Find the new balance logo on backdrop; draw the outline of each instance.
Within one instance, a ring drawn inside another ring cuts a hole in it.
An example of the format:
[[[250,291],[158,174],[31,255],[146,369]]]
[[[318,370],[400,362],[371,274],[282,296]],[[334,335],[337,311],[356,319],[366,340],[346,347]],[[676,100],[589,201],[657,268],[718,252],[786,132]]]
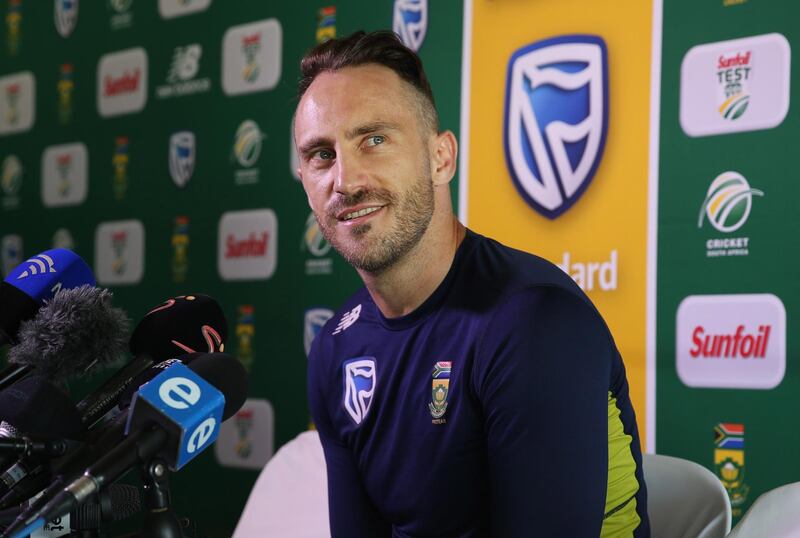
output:
[[[515,51],[509,61],[506,84],[504,143],[507,167],[517,189],[529,205],[546,217],[554,219],[569,209],[584,193],[597,171],[604,149],[608,120],[608,73],[606,44],[601,37],[588,35],[566,35],[535,42]]]
[[[208,9],[212,0],[158,0],[158,7],[159,13],[162,18],[167,19],[188,15],[204,11]]]

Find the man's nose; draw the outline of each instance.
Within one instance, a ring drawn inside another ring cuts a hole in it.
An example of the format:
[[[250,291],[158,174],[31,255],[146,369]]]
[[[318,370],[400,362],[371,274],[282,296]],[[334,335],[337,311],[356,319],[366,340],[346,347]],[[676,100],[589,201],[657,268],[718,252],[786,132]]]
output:
[[[360,163],[357,156],[353,155],[349,155],[344,152],[339,152],[337,155],[335,175],[334,181],[335,181],[334,189],[338,193],[346,195],[352,195],[367,188],[367,175]]]

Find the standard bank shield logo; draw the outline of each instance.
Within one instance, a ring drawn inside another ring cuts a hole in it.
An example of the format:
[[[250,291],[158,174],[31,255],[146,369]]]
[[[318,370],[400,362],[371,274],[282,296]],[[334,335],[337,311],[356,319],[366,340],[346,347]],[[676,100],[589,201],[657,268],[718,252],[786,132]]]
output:
[[[187,131],[182,131],[173,134],[170,139],[169,158],[169,164],[170,174],[173,180],[178,187],[183,188],[189,181],[193,173],[195,161],[195,136],[193,132]]]
[[[570,208],[586,190],[596,171],[604,148],[608,117],[608,74],[606,45],[601,37],[588,35],[569,35],[538,41],[515,51],[508,64],[504,125],[504,142],[507,165],[516,187],[524,199],[537,211],[549,218],[554,219]]]
[[[400,38],[403,43],[412,50],[418,51],[422,45],[426,35],[428,20],[428,4],[427,0],[395,0],[394,4],[393,21],[393,30]]]
[[[361,357],[348,360],[344,364],[344,406],[356,425],[360,425],[366,417],[372,402],[376,384],[376,368],[374,358],[370,357]]]
[[[66,38],[70,36],[73,31],[77,22],[79,1],[77,0],[55,0],[55,24],[57,31],[61,37]]]

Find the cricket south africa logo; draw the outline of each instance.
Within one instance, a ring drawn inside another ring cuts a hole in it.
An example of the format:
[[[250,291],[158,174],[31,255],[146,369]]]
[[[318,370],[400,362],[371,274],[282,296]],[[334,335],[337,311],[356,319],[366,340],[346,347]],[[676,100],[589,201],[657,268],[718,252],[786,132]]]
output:
[[[507,168],[519,193],[532,208],[553,220],[569,209],[587,189],[598,168],[604,149],[608,120],[608,68],[606,44],[601,37],[589,35],[566,35],[535,42],[518,49],[510,58],[507,71],[504,125],[504,144]]]
[[[393,21],[393,30],[400,38],[405,45],[416,52],[420,49],[426,36],[428,21],[428,4],[427,0],[395,0],[394,4]]]
[[[753,189],[742,175],[734,171],[728,171],[717,176],[711,184],[707,192],[706,197],[702,204],[698,221],[698,227],[702,227],[705,217],[715,229],[721,232],[732,232],[740,228],[747,220],[751,210],[753,196],[764,196],[763,192],[757,189]]]
[[[343,365],[344,372],[344,395],[343,404],[346,410],[356,425],[360,425],[367,416],[372,403],[376,385],[376,365],[373,357],[360,357],[347,360]]]

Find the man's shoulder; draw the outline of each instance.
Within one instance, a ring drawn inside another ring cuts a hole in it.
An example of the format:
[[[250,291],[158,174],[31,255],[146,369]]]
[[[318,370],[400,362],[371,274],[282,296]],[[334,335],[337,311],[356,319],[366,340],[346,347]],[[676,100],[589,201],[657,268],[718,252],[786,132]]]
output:
[[[363,286],[347,299],[332,315],[318,332],[312,344],[309,357],[313,356],[317,357],[324,356],[323,350],[327,347],[330,337],[346,333],[353,333],[347,330],[359,321],[363,323],[364,319],[372,315],[372,300],[366,288]]]
[[[475,285],[492,291],[501,296],[511,295],[535,288],[557,288],[585,300],[586,296],[570,276],[553,263],[537,255],[510,247],[490,238],[471,232],[475,243],[469,263],[469,277]]]

